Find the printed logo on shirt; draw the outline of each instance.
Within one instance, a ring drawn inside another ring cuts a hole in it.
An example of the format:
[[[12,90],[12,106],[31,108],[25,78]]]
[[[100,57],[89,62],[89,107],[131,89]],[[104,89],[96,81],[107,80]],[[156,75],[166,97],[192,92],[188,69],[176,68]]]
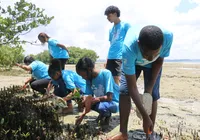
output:
[[[114,31],[112,39],[112,42],[116,41],[119,37],[120,32],[119,28],[118,30]]]
[[[95,85],[91,85],[93,86],[91,87],[95,96],[97,97],[104,96],[104,89],[103,85],[99,84],[97,88]]]

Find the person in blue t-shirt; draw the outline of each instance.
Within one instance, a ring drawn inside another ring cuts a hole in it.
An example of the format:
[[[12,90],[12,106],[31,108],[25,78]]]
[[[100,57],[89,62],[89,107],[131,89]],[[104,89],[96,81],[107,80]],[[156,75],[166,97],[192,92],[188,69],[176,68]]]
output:
[[[130,114],[131,102],[130,97],[131,97],[143,118],[143,128],[145,133],[148,134],[148,131],[153,132],[156,117],[157,107],[157,101],[160,97],[160,90],[159,92],[161,74],[164,58],[169,56],[171,47],[173,40],[173,33],[169,31],[162,29],[156,26],[150,25],[142,28],[138,36],[136,33],[134,28],[130,29],[128,32],[124,42],[123,55],[122,73],[120,85],[120,131],[121,133],[114,136],[110,139],[116,140],[115,139],[128,139],[127,130],[128,119]],[[144,93],[150,94],[153,98],[152,109],[150,116],[148,115],[143,106],[141,101],[140,101],[138,89],[136,84],[136,80],[137,80],[141,73],[143,71],[144,79]],[[153,135],[156,133],[152,133],[152,137]]]
[[[63,113],[69,113],[73,111],[72,101],[71,101],[73,94],[77,91],[75,90],[80,89],[81,94],[83,94],[85,90],[86,86],[86,81],[80,76],[75,72],[74,71],[66,70],[62,70],[61,67],[60,61],[57,59],[52,59],[49,66],[48,73],[52,80],[50,84],[51,84],[54,86],[54,90],[53,94],[57,96],[62,97],[66,102],[67,100],[67,107],[62,110]],[[51,85],[47,86],[50,87],[51,87]],[[49,88],[48,90],[50,90]]]
[[[121,73],[122,55],[122,50],[124,39],[129,28],[130,28],[130,24],[121,21],[119,17],[120,17],[120,10],[115,6],[110,6],[108,7],[107,7],[104,14],[106,15],[109,22],[114,23],[114,25],[112,28],[109,33],[109,38],[110,46],[107,58],[106,67],[106,69],[110,70],[115,81],[119,86]]]
[[[76,65],[76,70],[79,75],[83,77],[86,81],[86,86],[85,95],[86,95],[83,101],[84,107],[85,105],[82,115],[76,120],[76,124],[80,124],[84,117],[90,110],[90,109],[94,110],[99,113],[99,115],[97,121],[101,121],[102,126],[103,125],[108,125],[111,115],[111,113],[115,113],[118,112],[119,92],[119,86],[115,83],[111,73],[109,70],[105,69],[99,70],[95,69],[95,64],[90,58],[84,57],[80,59]]]
[[[28,83],[30,83],[30,85],[32,89],[41,93],[44,94],[46,93],[46,89],[51,78],[49,77],[48,73],[48,69],[47,65],[40,61],[35,60],[34,58],[30,56],[26,56],[24,59],[24,61],[25,65],[17,64],[16,65],[23,69],[27,71],[30,71],[32,75],[31,78],[26,81],[23,87],[23,89],[26,88]]]
[[[59,59],[61,62],[62,69],[65,69],[65,65],[67,61],[69,58],[69,52],[66,46],[62,44],[61,44],[56,40],[51,38],[45,33],[41,33],[38,35],[38,39],[39,39],[42,44],[43,42],[43,44],[47,42],[48,43],[48,47],[50,55],[50,56],[51,59],[56,58],[54,59]]]

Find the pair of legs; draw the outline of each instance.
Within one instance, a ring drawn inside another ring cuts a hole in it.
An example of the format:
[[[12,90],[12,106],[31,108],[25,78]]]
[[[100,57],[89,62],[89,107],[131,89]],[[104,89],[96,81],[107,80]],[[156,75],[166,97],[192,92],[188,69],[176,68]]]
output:
[[[99,113],[99,115],[97,119],[97,122],[101,121],[100,122],[100,124],[103,125],[109,125],[109,121],[112,113],[116,113],[118,110],[118,103],[114,102],[115,101],[111,101],[109,102],[100,102],[93,105],[92,105],[91,109]]]
[[[45,94],[46,90],[47,87],[50,81],[50,79],[41,79],[37,80],[33,79],[35,80],[30,81],[30,85],[32,89],[39,92],[43,94]]]
[[[67,64],[68,59],[62,58],[58,58],[56,59],[60,60],[62,70],[66,69],[65,68],[66,62]],[[50,54],[50,62],[53,58]]]
[[[61,78],[63,77],[60,78],[57,80],[53,82],[54,86],[54,94],[57,96],[61,97],[65,97],[72,91],[68,89],[67,89],[63,79]],[[73,107],[72,102],[73,101],[69,100],[67,102],[67,107],[62,110],[62,113],[69,113],[73,112]]]
[[[109,59],[107,60],[106,69],[107,69],[111,71],[112,75],[114,78],[116,84],[120,85],[120,81],[121,71],[122,60],[120,59]]]
[[[124,140],[128,139],[127,130],[128,122],[131,106],[131,99],[128,93],[127,85],[124,73],[123,72],[121,76],[120,95],[120,101],[119,105],[120,113],[120,134],[115,136],[110,139],[114,140]],[[157,112],[157,101],[160,97],[159,90],[160,81],[161,73],[162,70],[160,71],[153,89],[152,93],[153,101],[152,108],[152,112],[150,116],[151,119],[153,123],[154,126]],[[139,66],[136,66],[136,74],[137,80],[143,70],[144,78],[144,86],[146,87],[151,78],[151,68],[147,68]]]
[[[99,115],[96,120],[97,122],[98,124],[100,120],[100,125],[105,126],[105,125],[109,125],[109,121],[112,113],[114,113],[118,112],[118,106],[119,106],[117,102],[113,101],[108,101],[110,102],[106,101],[102,102],[94,103],[93,96],[89,95],[85,95],[87,96],[83,96],[83,100],[81,104],[79,105],[83,108],[83,112],[81,116],[76,120],[76,124],[80,124],[82,121],[85,115],[91,111],[91,109],[99,113]]]

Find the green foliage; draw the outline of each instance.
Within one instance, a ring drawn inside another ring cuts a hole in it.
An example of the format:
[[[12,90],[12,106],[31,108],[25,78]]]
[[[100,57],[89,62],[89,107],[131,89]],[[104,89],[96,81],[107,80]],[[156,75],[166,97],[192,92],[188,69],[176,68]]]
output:
[[[70,53],[69,56],[70,54],[70,59],[68,60],[68,64],[76,64],[80,58],[86,56],[90,58],[94,61],[96,61],[98,57],[95,51],[87,49],[82,49],[78,47],[68,47],[68,49]],[[36,55],[34,55],[32,54],[31,56],[38,60],[39,60],[47,64],[48,64],[50,60],[50,56],[48,51],[46,50]]]
[[[27,41],[21,40],[20,40],[19,36],[22,35],[24,35],[28,33],[33,29],[38,27],[41,25],[45,25],[49,24],[54,17],[49,17],[43,13],[44,11],[44,9],[39,9],[41,8],[36,7],[36,5],[32,3],[25,0],[19,0],[21,1],[15,3],[14,6],[15,7],[8,6],[7,9],[4,8],[0,6],[0,47],[5,44],[12,45],[17,45],[21,43],[25,43]]]
[[[63,130],[61,125],[59,121],[58,115],[55,110],[53,106],[47,102],[38,100],[33,100],[29,98],[27,98],[21,95],[22,94],[31,94],[30,89],[29,89],[25,91],[18,90],[22,87],[18,86],[15,86],[7,88],[5,86],[4,88],[0,90],[0,136],[1,140],[53,140],[55,139],[62,134]]]
[[[75,47],[71,46],[73,47],[68,47],[68,49],[70,53],[70,58],[68,62],[70,64],[76,64],[80,58],[84,57],[88,57],[91,58],[94,62],[100,57],[98,56],[97,56],[96,52],[92,50],[88,49],[82,49],[79,47]]]
[[[7,46],[1,46],[0,49],[0,67],[6,69],[11,69],[11,67],[12,67],[14,63],[21,63],[23,61],[24,57],[23,53],[24,51],[22,47],[22,46],[11,47]]]
[[[0,67],[8,68],[10,69],[15,62],[22,62],[24,55],[23,57],[23,53],[23,48],[19,45],[25,43],[28,41],[20,40],[20,36],[29,33],[31,30],[40,26],[49,24],[54,17],[48,17],[43,13],[44,9],[37,8],[35,4],[34,4],[25,0],[19,0],[21,1],[15,3],[13,7],[9,6],[6,8],[0,6]]]

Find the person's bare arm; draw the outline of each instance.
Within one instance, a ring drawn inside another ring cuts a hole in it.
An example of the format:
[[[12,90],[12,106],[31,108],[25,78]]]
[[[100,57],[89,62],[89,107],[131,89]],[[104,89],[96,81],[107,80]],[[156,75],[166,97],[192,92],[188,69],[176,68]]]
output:
[[[51,90],[53,90],[54,84],[53,86],[52,80],[50,80],[46,89],[46,94],[50,95],[51,93],[52,95]],[[54,94],[54,93],[53,92],[53,94]]]
[[[69,51],[65,45],[57,43],[59,44],[56,45],[64,49],[69,53]]]
[[[129,94],[132,98],[136,106],[140,112],[143,117],[149,116],[148,115],[145,110],[140,99],[139,94],[136,83],[136,76],[134,75],[126,75],[126,77],[128,88]]]
[[[163,64],[164,58],[159,57],[156,61],[152,63],[152,72],[151,79],[145,90],[145,92],[152,94],[152,91],[157,78],[159,73],[161,69]]]
[[[33,69],[29,66],[16,63],[15,65],[27,71],[31,71]]]
[[[28,83],[32,80],[33,80],[33,77],[32,77],[28,79],[21,88],[21,90],[22,90],[26,89]]]
[[[26,86],[30,81],[32,81],[33,80],[33,77],[29,78],[25,83]]]
[[[81,117],[77,118],[75,124],[78,125],[81,123],[85,115],[90,112],[92,103],[92,98],[94,97],[90,96],[86,96],[88,97],[84,97],[84,102],[83,100],[84,104],[84,108],[83,113],[79,116]]]
[[[92,103],[93,104],[97,103],[98,102],[109,101],[107,102],[112,101],[112,93],[110,92],[108,92],[106,96],[97,97],[93,98]]]
[[[138,89],[136,83],[136,78],[135,74],[133,75],[126,75],[126,80],[127,82],[129,95],[133,98],[132,99],[134,102],[139,111],[143,118],[143,124],[144,132],[147,133],[148,133],[149,128],[151,131],[152,129],[152,122],[144,108],[140,99]]]
[[[74,94],[77,90],[78,89],[73,89],[72,92],[71,92],[66,96],[62,98],[66,101],[71,100]]]

